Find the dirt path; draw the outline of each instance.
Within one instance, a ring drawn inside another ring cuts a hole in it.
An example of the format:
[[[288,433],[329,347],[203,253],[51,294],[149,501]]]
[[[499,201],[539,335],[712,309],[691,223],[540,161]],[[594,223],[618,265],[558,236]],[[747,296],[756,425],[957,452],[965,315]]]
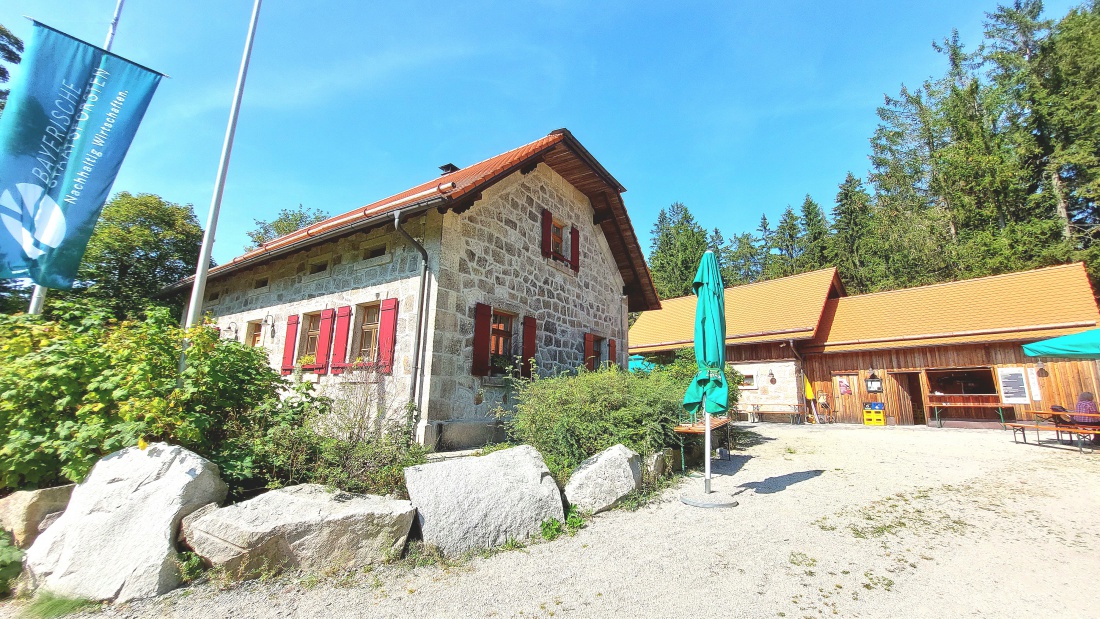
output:
[[[702,510],[681,504],[674,489],[659,504],[634,512],[617,511],[599,516],[575,536],[473,560],[457,567],[384,567],[368,573],[322,579],[287,577],[222,591],[207,585],[180,590],[155,601],[112,608],[96,616],[239,617],[682,617],[1035,617],[1054,613],[1063,618],[1100,616],[1092,591],[1100,578],[1096,521],[1100,515],[1100,453],[1080,456],[1075,448],[1013,444],[1009,433],[993,430],[788,426],[768,423],[754,428],[761,438],[716,467],[715,491],[739,492],[740,506],[727,510]]]

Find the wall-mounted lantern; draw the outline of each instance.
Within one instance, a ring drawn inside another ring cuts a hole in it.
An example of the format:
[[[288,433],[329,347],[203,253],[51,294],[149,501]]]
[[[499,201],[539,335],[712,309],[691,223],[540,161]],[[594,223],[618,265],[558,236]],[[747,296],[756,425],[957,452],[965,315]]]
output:
[[[776,378],[772,370],[770,368],[768,374],[768,379],[770,384],[776,384]]]
[[[873,369],[869,369],[869,375],[865,382],[866,391],[869,393],[883,393],[883,380],[875,373]]]
[[[227,328],[226,331],[233,340],[237,340],[238,330],[237,324],[235,322],[231,322]]]
[[[267,314],[264,318],[262,322],[261,327],[265,326],[268,328],[268,332],[271,339],[274,340],[275,336],[275,319],[271,314]]]

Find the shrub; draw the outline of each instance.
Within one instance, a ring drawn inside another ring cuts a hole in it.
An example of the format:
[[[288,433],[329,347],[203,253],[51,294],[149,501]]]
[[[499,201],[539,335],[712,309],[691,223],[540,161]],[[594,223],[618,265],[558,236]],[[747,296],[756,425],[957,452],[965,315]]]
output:
[[[618,443],[645,455],[678,443],[672,429],[678,422],[684,386],[673,381],[666,372],[657,371],[647,374],[633,374],[610,366],[594,371],[579,370],[575,375],[565,374],[552,377],[513,380],[516,405],[513,411],[500,411],[510,435],[518,442],[530,444],[541,452],[549,469],[560,484],[564,484],[572,470],[585,459]]]
[[[146,320],[117,323],[106,312],[71,304],[57,304],[55,321],[27,315],[0,316],[0,490],[44,486],[82,479],[98,458],[138,442],[160,440],[186,447],[215,462],[235,492],[244,487],[269,485],[253,438],[297,426],[308,411],[325,408],[327,402],[302,389],[285,400],[279,397],[289,384],[269,366],[263,352],[220,337],[214,329],[199,327],[184,332],[163,308],[150,308]],[[187,340],[187,367],[181,374],[178,360]]]
[[[696,373],[693,349],[682,349],[664,365],[657,366],[653,371],[632,373],[609,365],[592,372],[584,369],[551,377],[517,378],[511,380],[516,402],[513,410],[498,410],[498,416],[504,418],[509,433],[516,442],[530,444],[540,451],[556,480],[563,485],[574,468],[587,458],[618,443],[646,456],[667,447],[679,447],[680,443],[672,428],[680,422],[683,397],[689,381]],[[740,375],[727,367],[727,378],[731,385],[739,385]],[[730,407],[737,403],[738,389],[730,387]]]
[[[0,598],[6,597],[10,592],[10,583],[21,573],[23,552],[16,546],[10,534],[6,531],[0,529]]]

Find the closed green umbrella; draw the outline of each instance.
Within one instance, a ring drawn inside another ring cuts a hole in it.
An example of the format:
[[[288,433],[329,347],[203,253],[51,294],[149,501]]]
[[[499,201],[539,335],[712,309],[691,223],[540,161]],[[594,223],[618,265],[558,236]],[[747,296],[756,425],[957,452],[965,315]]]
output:
[[[688,387],[684,397],[683,406],[690,413],[692,422],[696,422],[701,408],[705,423],[705,492],[710,493],[711,470],[710,463],[710,413],[726,413],[728,406],[728,386],[725,380],[725,340],[724,289],[717,260],[712,251],[707,251],[703,257],[693,283],[693,290],[697,298],[694,337],[695,355],[698,372]]]

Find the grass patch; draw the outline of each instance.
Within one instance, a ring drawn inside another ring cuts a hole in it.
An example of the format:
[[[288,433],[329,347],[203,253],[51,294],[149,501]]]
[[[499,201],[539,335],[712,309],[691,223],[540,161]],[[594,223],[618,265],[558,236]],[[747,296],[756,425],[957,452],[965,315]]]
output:
[[[484,456],[492,453],[510,448],[516,446],[512,443],[508,442],[501,442],[499,443],[494,443],[486,445],[473,454],[475,456]]]
[[[96,602],[87,599],[69,598],[47,592],[43,592],[34,596],[23,609],[24,616],[34,619],[51,619],[64,616],[84,610],[88,610],[98,605]]]
[[[677,474],[657,477],[643,476],[642,486],[622,499],[616,508],[631,511],[635,511],[656,502],[661,496],[665,490],[673,486],[683,478],[684,474]]]
[[[791,552],[789,559],[789,563],[797,566],[810,568],[816,566],[817,560],[802,552]]]

